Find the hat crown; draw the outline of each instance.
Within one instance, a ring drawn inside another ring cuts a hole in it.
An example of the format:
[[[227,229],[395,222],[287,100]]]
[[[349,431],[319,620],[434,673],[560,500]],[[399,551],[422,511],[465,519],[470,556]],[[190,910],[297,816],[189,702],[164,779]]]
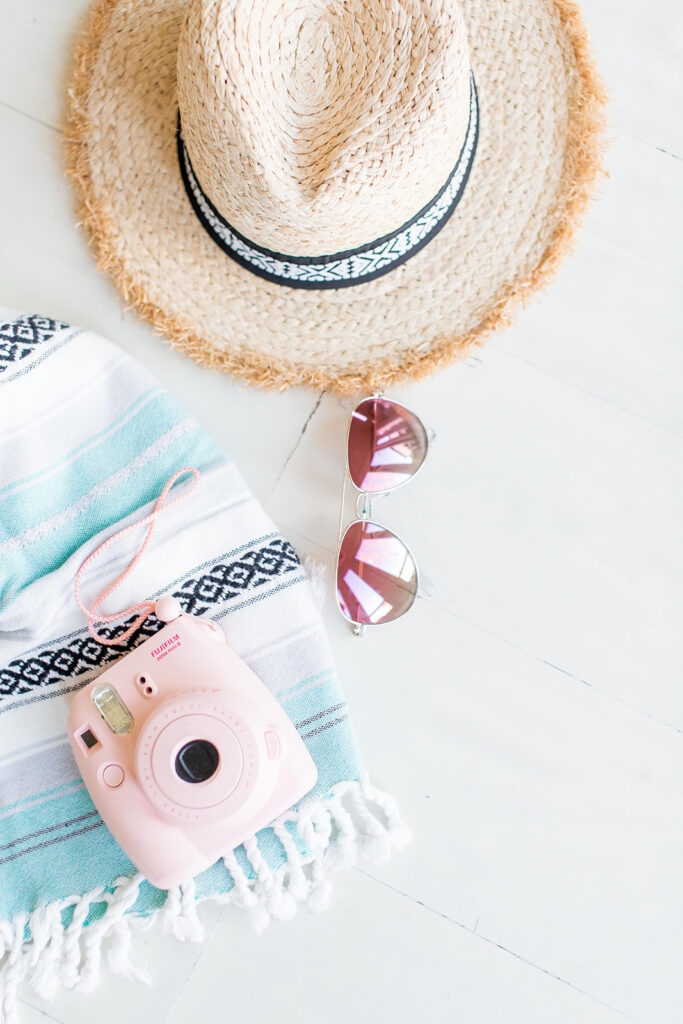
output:
[[[183,134],[196,177],[216,209],[235,229],[260,246],[292,256],[326,254],[357,247],[395,231],[436,195],[454,166],[466,135],[470,108],[469,54],[464,24],[457,3],[431,0],[191,0],[178,50],[178,92]]]

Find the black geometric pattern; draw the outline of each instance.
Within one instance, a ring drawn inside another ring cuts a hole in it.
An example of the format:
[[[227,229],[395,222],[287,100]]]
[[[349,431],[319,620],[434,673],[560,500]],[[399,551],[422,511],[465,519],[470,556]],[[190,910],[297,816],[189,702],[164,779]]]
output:
[[[33,353],[37,346],[50,340],[54,335],[68,327],[66,323],[33,314],[22,317],[10,323],[0,323],[0,373],[4,372],[13,363],[20,361]]]
[[[448,221],[463,195],[474,161],[479,133],[479,108],[474,76],[470,71],[470,118],[465,140],[456,164],[439,193],[412,218],[396,231],[359,248],[317,257],[297,257],[271,251],[250,241],[227,222],[205,194],[194,172],[179,123],[177,146],[181,176],[189,199],[199,220],[217,245],[241,265],[264,279],[292,287],[321,289],[346,287],[372,280],[396,268],[422,249]]]
[[[19,658],[0,668],[0,697],[14,696],[104,667],[149,638],[165,625],[152,615],[141,626],[132,639],[123,644],[110,647],[99,644],[86,633],[80,633],[65,641],[60,641],[61,646],[46,648],[25,658]],[[269,540],[261,547],[246,551],[233,561],[217,563],[207,572],[184,581],[173,593],[185,612],[200,616],[213,608],[300,567],[300,562],[292,546],[282,538]],[[108,639],[120,636],[134,620],[134,616],[117,626],[101,626],[99,632]]]

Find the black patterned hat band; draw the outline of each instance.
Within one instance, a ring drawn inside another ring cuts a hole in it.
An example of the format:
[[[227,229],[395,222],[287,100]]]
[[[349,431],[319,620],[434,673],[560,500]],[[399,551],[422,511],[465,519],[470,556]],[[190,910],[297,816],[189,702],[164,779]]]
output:
[[[463,145],[455,165],[438,193],[411,218],[393,232],[359,247],[320,256],[293,256],[274,251],[257,244],[236,230],[221,214],[205,193],[195,173],[185,142],[179,116],[177,141],[180,170],[187,195],[200,223],[216,244],[237,263],[264,279],[293,288],[314,289],[338,289],[363,283],[384,275],[403,264],[430,242],[448,221],[462,198],[474,162],[479,134],[479,107],[474,75],[470,71],[470,92],[469,119]]]

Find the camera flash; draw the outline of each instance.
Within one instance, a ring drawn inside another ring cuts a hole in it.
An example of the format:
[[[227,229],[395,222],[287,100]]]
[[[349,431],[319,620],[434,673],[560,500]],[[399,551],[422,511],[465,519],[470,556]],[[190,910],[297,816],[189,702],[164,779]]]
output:
[[[93,689],[91,697],[101,716],[114,734],[119,735],[130,732],[134,719],[114,688],[108,685],[103,685]]]

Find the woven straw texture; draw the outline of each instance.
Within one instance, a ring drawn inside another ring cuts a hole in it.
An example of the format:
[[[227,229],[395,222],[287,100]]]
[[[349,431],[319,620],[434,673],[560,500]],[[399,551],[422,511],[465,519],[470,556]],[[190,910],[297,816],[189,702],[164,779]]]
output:
[[[305,385],[348,393],[385,387],[402,378],[423,376],[453,362],[491,331],[509,322],[511,310],[547,281],[568,248],[599,171],[605,95],[591,60],[581,15],[569,0],[466,0],[458,6],[451,0],[192,0],[96,0],[77,46],[70,88],[66,136],[68,168],[80,196],[80,214],[103,270],[109,273],[125,299],[173,343],[197,360],[266,387]],[[479,143],[471,177],[454,215],[429,244],[396,270],[366,283],[338,290],[298,290],[260,279],[222,252],[198,221],[183,189],[175,148],[179,101],[188,150],[204,190],[230,223],[257,244],[293,255],[315,256],[361,245],[399,226],[437,192],[454,164],[467,127],[470,63],[476,78],[481,114]]]

